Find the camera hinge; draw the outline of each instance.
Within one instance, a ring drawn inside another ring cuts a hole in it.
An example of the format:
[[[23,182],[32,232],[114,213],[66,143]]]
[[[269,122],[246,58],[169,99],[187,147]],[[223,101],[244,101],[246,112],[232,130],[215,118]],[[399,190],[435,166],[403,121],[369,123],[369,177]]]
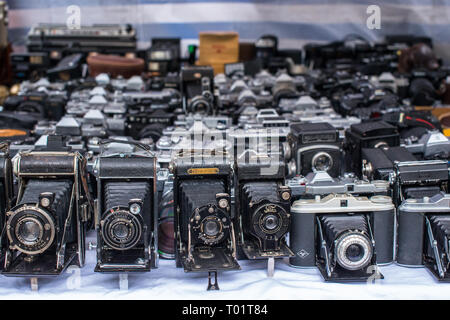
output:
[[[437,245],[437,241],[435,240],[431,226],[431,224],[428,218],[429,217],[425,217],[426,226],[427,230],[428,238],[430,245],[433,251],[434,256],[436,265],[439,273],[440,278],[444,278],[446,269],[443,264],[443,262],[440,256],[439,249]]]

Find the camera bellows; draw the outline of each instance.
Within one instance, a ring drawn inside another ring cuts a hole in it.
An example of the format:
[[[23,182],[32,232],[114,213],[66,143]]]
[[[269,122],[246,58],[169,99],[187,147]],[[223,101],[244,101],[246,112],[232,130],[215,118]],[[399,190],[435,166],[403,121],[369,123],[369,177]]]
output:
[[[338,264],[345,269],[350,270],[358,270],[367,266],[371,261],[373,254],[372,242],[369,238],[370,233],[365,215],[358,214],[356,215],[324,215],[319,217],[321,222],[326,243],[334,254],[335,259]]]
[[[131,199],[139,199],[142,201],[144,210],[148,209],[150,205],[150,186],[148,182],[106,182],[105,185],[105,207],[107,210],[119,206],[128,207],[129,203]]]

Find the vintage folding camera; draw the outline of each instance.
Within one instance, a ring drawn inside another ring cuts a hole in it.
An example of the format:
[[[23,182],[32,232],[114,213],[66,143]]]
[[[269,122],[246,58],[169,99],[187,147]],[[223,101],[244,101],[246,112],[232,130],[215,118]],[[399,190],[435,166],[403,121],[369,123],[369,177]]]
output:
[[[274,270],[274,258],[288,257],[293,255],[292,251],[287,247],[285,237],[290,227],[290,219],[291,189],[285,185],[285,163],[283,158],[278,155],[264,155],[255,153],[251,150],[248,150],[237,157],[236,162],[235,196],[236,200],[236,221],[235,225],[240,227],[239,240],[240,247],[248,259],[269,259],[268,268],[268,275],[272,277]]]
[[[443,191],[443,192],[448,193],[449,181],[449,168],[447,160],[426,160],[422,161],[413,161],[395,162],[393,172],[390,178],[392,186],[394,202],[398,205],[404,200],[411,198],[418,198],[426,196],[431,197]]]
[[[426,266],[439,281],[444,281],[448,282],[450,279],[449,271],[450,261],[449,242],[450,210],[450,195],[443,192],[430,197],[421,197],[414,199],[407,199],[402,202],[398,209],[398,238],[397,263],[406,266]]]
[[[176,72],[179,70],[180,58],[180,38],[152,38],[151,42],[151,46],[146,53],[147,69],[151,72],[163,76],[170,72]]]
[[[351,164],[351,168],[346,168],[360,176],[361,176],[361,153],[363,148],[374,148],[400,146],[400,139],[398,131],[394,126],[382,121],[374,121],[372,122],[365,122],[352,125],[349,130],[346,131],[346,140],[344,146],[346,153],[346,157]]]
[[[325,171],[335,178],[341,174],[341,166],[342,144],[339,136],[339,132],[331,125],[327,123],[296,123],[291,125],[291,131],[288,137],[288,142],[285,146],[285,155],[286,159],[292,159],[289,163],[289,170],[296,173],[304,176],[311,172]]]
[[[215,113],[216,105],[215,106],[214,87],[214,73],[212,67],[202,66],[188,66],[181,69],[181,90],[183,98],[183,110],[187,113],[196,113],[211,114]]]
[[[8,143],[0,143],[0,215],[0,228],[4,231],[6,212],[10,210],[13,196],[14,196],[14,190],[12,168],[11,160],[9,152]],[[0,263],[3,265],[5,255],[6,243],[6,237],[3,231],[0,237]]]
[[[108,140],[101,142],[105,145],[94,166],[97,180],[97,193],[95,223],[97,233],[97,262],[95,272],[132,272],[149,271],[153,267],[157,267],[157,217],[156,213],[157,203],[156,176],[156,158],[147,150],[141,148],[139,142],[135,145],[132,141],[120,140]],[[130,146],[133,151],[129,152]]]
[[[6,214],[7,248],[3,275],[10,276],[32,277],[32,287],[36,282],[37,277],[47,277],[60,275],[69,265],[83,266],[85,259],[85,233],[87,228],[91,223],[91,215],[93,206],[87,184],[86,163],[79,153],[71,151],[63,143],[62,136],[49,136],[45,147],[26,152],[20,152],[14,162],[14,172],[18,180],[18,193],[16,205],[11,208]]]
[[[312,267],[317,266],[325,280],[341,282],[352,281],[365,281],[375,274],[382,278],[375,265],[380,264],[392,263],[394,256],[394,242],[395,208],[390,197],[379,195],[369,197],[358,197],[348,194],[331,194],[323,198],[317,194],[315,199],[294,201],[291,211],[290,247],[296,255],[290,259],[290,265],[294,267]]]
[[[232,172],[232,164],[227,155],[208,155],[192,150],[184,150],[172,161],[171,168],[174,175],[174,195],[176,247],[175,255],[177,267],[184,267],[185,272],[209,272],[208,290],[214,289],[218,291],[217,272],[241,269],[236,259],[236,237],[231,208]],[[216,277],[212,283],[212,276]]]

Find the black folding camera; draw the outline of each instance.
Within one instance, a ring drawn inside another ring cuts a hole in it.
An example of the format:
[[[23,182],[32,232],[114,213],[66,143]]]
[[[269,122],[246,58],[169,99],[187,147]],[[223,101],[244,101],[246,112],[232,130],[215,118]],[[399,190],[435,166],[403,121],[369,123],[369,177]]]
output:
[[[292,267],[310,267],[317,266],[325,280],[341,282],[350,281],[365,281],[376,273],[382,278],[375,265],[393,262],[394,248],[395,208],[390,197],[379,195],[369,197],[355,197],[349,194],[331,194],[323,198],[317,195],[315,199],[295,201],[291,209],[290,247],[296,255],[289,260]]]
[[[8,148],[8,146],[5,142],[0,145],[0,227],[2,231],[0,238],[0,262],[3,263],[5,248],[6,238],[4,233],[4,229],[6,212],[10,210],[12,198],[14,192],[13,187],[12,166]]]
[[[374,148],[400,146],[400,139],[398,131],[394,126],[382,121],[375,121],[373,122],[366,122],[351,125],[350,130],[346,130],[346,138],[345,147],[347,162],[351,161],[351,168],[346,168],[361,177],[361,166],[362,162],[361,157],[361,152],[363,148]]]
[[[212,67],[202,66],[189,66],[187,67],[183,67],[181,71],[181,90],[183,98],[183,108],[186,113],[214,114],[215,110],[214,85],[214,73]]]
[[[331,177],[338,177],[341,173],[341,160],[342,148],[338,130],[328,123],[297,123],[291,125],[291,131],[288,137],[288,144],[286,144],[285,156],[287,160],[293,158],[289,163],[289,171],[305,176],[311,172],[326,171]]]
[[[236,161],[235,197],[236,201],[236,221],[235,225],[240,226],[239,239],[238,243],[248,259],[264,259],[288,257],[294,255],[286,244],[285,237],[290,227],[290,206],[291,192],[290,188],[284,185],[285,171],[285,160],[275,155],[268,156],[255,154],[248,152],[238,157]],[[269,277],[273,272],[273,265],[268,265]]]
[[[411,198],[431,197],[441,192],[448,193],[449,179],[449,170],[448,161],[444,160],[426,160],[424,161],[411,161],[397,162],[395,163],[391,181],[393,192],[394,201],[398,206],[403,200]]]
[[[85,231],[91,220],[92,204],[88,188],[85,167],[86,163],[79,153],[70,151],[63,143],[61,136],[48,136],[47,146],[28,152],[20,152],[14,163],[14,171],[18,181],[18,193],[16,205],[6,213],[7,249],[3,274],[9,276],[36,277],[56,276],[63,272],[69,265],[75,264],[82,267],[85,260]]]
[[[152,267],[156,267],[157,257],[157,234],[155,209],[157,204],[156,197],[156,158],[146,150],[142,150],[130,152],[128,147],[131,142],[111,140],[104,149],[98,159],[95,168],[97,175],[97,189],[98,195],[95,222],[97,233],[97,263],[95,271],[100,272],[122,272],[149,271]],[[131,150],[137,147],[131,144]]]
[[[218,289],[217,280],[217,271],[241,269],[236,259],[236,246],[235,229],[231,212],[231,190],[232,166],[229,159],[218,156],[209,156],[202,154],[194,154],[184,150],[173,160],[171,167],[174,177],[175,239],[176,251],[175,255],[177,267],[183,266],[186,272],[209,272],[209,284],[208,289]],[[211,278],[214,274],[216,283],[211,283]]]
[[[450,268],[450,253],[449,249],[450,237],[450,195],[442,192],[432,197],[423,197],[415,199],[407,199],[398,207],[398,241],[397,262],[402,265],[411,266],[418,266],[425,265],[439,281],[450,281],[449,266]]]

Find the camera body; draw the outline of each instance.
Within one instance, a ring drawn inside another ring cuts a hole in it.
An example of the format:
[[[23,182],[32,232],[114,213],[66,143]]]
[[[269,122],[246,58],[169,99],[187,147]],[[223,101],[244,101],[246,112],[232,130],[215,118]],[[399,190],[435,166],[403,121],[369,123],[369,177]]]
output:
[[[448,161],[444,160],[427,160],[423,161],[410,161],[398,162],[394,164],[394,168],[391,179],[394,200],[398,206],[403,200],[411,198],[420,198],[426,196],[431,197],[443,191],[443,192],[447,193],[449,189],[449,170]]]
[[[235,228],[233,223],[234,217],[231,211],[231,196],[233,171],[231,161],[226,157],[191,153],[183,150],[173,161],[171,165],[174,176],[175,240],[175,255],[177,267],[184,267],[186,272],[215,272],[221,270],[235,270],[240,268],[236,258],[236,241]]]
[[[398,241],[397,262],[402,265],[413,266],[426,266],[439,281],[450,281],[450,276],[448,272],[450,258],[449,253],[449,246],[450,195],[442,192],[431,197],[425,197],[414,199],[407,199],[398,207]]]
[[[95,220],[95,225],[97,232],[97,263],[95,271],[100,272],[130,272],[149,271],[153,267],[157,267],[157,241],[158,237],[157,222],[156,158],[146,151],[138,151],[128,152],[125,147],[123,152],[116,148],[110,151],[106,147],[99,156],[95,168],[97,175],[97,210]],[[123,140],[120,144],[129,142]],[[115,141],[109,145],[119,143]]]
[[[405,139],[404,147],[413,154],[420,159],[448,159],[450,156],[450,140],[445,135],[438,131],[429,131],[416,140],[418,141],[413,141]]]
[[[238,243],[248,259],[266,259],[271,257],[280,258],[294,255],[286,244],[285,236],[289,230],[290,222],[290,209],[291,191],[289,187],[285,186],[285,161],[278,155],[264,155],[247,153],[242,157],[238,157],[236,161],[235,195],[236,217],[236,225],[240,227]]]
[[[161,76],[165,76],[168,72],[176,72],[179,70],[180,56],[180,38],[152,38],[151,46],[146,53],[147,69],[151,72]]]
[[[62,136],[49,136],[46,147],[32,151],[20,152],[14,163],[14,172],[18,180],[18,193],[16,205],[6,213],[7,249],[3,274],[7,276],[22,276],[26,277],[49,276],[56,276],[63,272],[69,265],[75,264],[82,267],[85,259],[85,230],[91,222],[92,203],[89,193],[85,168],[85,161],[78,152],[73,152],[63,145]]]
[[[349,130],[346,131],[346,135],[345,150],[348,161],[351,161],[351,171],[361,177],[361,166],[362,162],[361,157],[362,148],[370,148],[391,147],[400,145],[400,139],[398,131],[394,126],[382,121],[375,121],[373,122],[365,122],[358,124],[352,125]]]
[[[291,131],[288,137],[288,148],[285,154],[287,159],[292,158],[289,165],[292,169],[291,171],[304,176],[311,172],[325,171],[334,178],[341,174],[341,169],[342,143],[339,136],[339,132],[331,125],[327,123],[296,123],[291,125]]]
[[[369,148],[362,148],[362,166],[360,169],[362,173],[362,177],[368,179],[384,180],[389,181],[391,177],[396,162],[413,161],[417,160],[405,147],[399,146],[393,147]]]
[[[11,158],[9,152],[7,144],[1,144],[0,147],[0,214],[0,226],[3,230],[5,223],[6,212],[10,211],[13,196],[14,194],[14,190]],[[6,238],[3,233],[0,238],[0,249],[1,251],[0,262],[3,262],[6,245]]]
[[[211,67],[203,66],[188,66],[181,69],[181,91],[183,98],[183,109],[185,113],[196,113],[212,115],[216,113],[216,104],[214,94],[214,72]]]
[[[290,246],[296,256],[290,259],[290,265],[296,267],[310,267],[317,266],[326,281],[365,281],[375,272],[374,265],[392,262],[394,257],[394,242],[395,208],[390,197],[379,195],[369,197],[358,197],[348,194],[331,194],[322,198],[317,194],[315,199],[294,201],[291,209],[292,219],[290,234]]]
[[[43,119],[60,120],[64,114],[67,101],[67,93],[64,91],[46,91],[31,90],[16,96],[10,96],[5,100],[4,106],[6,110],[17,111],[21,111],[31,113],[38,115]]]

